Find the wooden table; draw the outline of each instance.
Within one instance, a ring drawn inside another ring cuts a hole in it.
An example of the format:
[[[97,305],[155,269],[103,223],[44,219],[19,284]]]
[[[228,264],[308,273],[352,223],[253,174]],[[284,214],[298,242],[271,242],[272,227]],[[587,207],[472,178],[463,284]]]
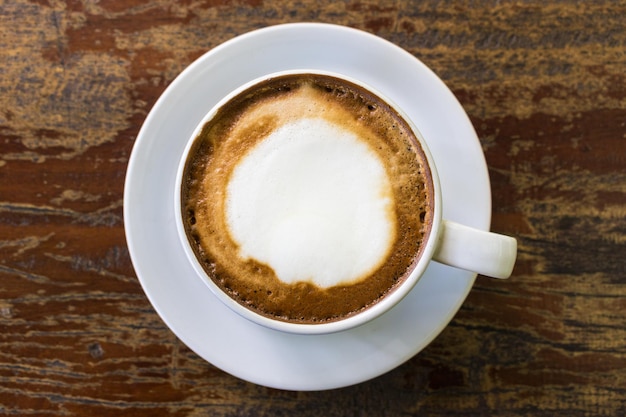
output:
[[[626,2],[622,1],[362,1],[183,1],[54,1],[0,0],[0,415],[59,416],[281,416],[403,416],[617,416],[626,414]],[[497,281],[479,277],[468,299],[448,327],[426,349],[401,366],[373,380],[355,386],[323,392],[289,392],[257,386],[232,377],[203,360],[181,343],[160,319],[145,296],[135,274],[126,245],[122,216],[124,179],[131,149],[146,114],[174,77],[201,54],[236,35],[269,25],[301,21],[338,23],[368,31],[396,43],[426,63],[448,84],[470,116],[485,152],[493,190],[493,230],[518,237],[519,259],[511,280]]]

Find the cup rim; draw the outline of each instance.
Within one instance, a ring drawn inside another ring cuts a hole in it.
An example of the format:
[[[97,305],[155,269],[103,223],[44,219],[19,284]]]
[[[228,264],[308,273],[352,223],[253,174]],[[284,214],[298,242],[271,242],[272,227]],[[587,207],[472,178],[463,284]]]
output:
[[[350,76],[334,71],[315,69],[291,69],[273,72],[257,77],[239,86],[220,99],[200,120],[189,137],[179,161],[176,175],[174,195],[174,212],[177,235],[187,258],[196,274],[219,300],[237,314],[250,321],[267,328],[287,333],[306,335],[319,335],[335,333],[352,329],[365,324],[384,314],[400,302],[415,286],[426,270],[431,261],[438,244],[442,219],[442,200],[439,177],[434,160],[424,137],[415,124],[405,111],[386,95],[370,85]],[[230,100],[247,89],[266,80],[277,77],[298,74],[308,74],[330,76],[355,84],[377,96],[397,112],[407,123],[417,138],[426,158],[431,177],[433,189],[433,216],[431,226],[428,231],[422,253],[409,274],[400,284],[375,304],[358,313],[335,321],[320,323],[295,323],[273,319],[255,312],[239,303],[223,291],[219,287],[207,274],[197,258],[187,236],[183,221],[181,196],[183,176],[189,154],[204,125],[213,118],[221,107]]]

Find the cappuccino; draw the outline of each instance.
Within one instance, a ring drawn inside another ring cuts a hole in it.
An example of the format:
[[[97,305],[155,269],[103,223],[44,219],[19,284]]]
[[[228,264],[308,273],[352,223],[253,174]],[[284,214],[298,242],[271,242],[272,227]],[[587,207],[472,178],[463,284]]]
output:
[[[409,125],[390,105],[366,89],[336,77],[317,74],[293,74],[267,79],[243,91],[223,104],[195,138],[186,162],[180,196],[185,232],[196,256],[210,279],[223,291],[240,304],[257,313],[272,319],[295,323],[316,324],[336,321],[356,314],[374,305],[402,283],[420,257],[423,242],[428,238],[433,217],[434,194],[432,178],[423,150]]]

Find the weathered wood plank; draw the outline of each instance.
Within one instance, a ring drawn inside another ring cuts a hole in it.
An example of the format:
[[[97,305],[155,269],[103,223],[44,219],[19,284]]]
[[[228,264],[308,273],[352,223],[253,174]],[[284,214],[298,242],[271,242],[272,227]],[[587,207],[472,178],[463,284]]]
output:
[[[221,1],[102,1],[0,0],[0,356],[0,415],[197,416],[356,415],[503,416],[614,416],[626,414],[626,115],[626,3],[622,1],[534,1],[456,0],[415,2]],[[309,20],[344,24],[372,32],[409,50],[442,77],[468,112],[483,145],[493,186],[493,229],[519,237],[519,260],[511,280],[498,282],[481,277],[460,312],[439,337],[420,354],[386,375],[353,387],[320,393],[286,392],[255,386],[223,373],[187,349],[159,319],[140,288],[126,248],[122,215],[124,176],[133,142],[149,109],[173,78],[203,52],[243,32],[273,24]]]

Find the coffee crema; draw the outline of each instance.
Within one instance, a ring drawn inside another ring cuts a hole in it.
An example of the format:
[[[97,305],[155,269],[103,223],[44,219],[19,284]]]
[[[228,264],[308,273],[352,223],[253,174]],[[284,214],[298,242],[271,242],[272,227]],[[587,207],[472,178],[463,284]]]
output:
[[[280,76],[263,81],[245,90],[226,102],[204,126],[194,141],[184,169],[181,200],[186,233],[194,252],[210,279],[238,303],[266,317],[288,322],[315,324],[336,321],[354,315],[378,302],[404,281],[421,255],[422,243],[427,239],[433,215],[433,186],[426,158],[413,132],[405,120],[383,100],[360,86],[328,75],[312,74],[294,74]]]

